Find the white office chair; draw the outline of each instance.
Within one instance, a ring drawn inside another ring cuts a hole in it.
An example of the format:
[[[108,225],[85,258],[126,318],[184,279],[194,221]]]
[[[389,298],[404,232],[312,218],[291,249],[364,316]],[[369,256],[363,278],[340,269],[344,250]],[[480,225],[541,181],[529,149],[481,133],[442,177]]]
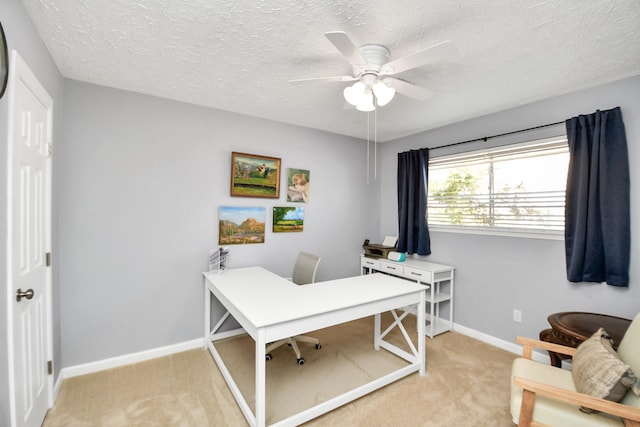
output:
[[[298,285],[304,285],[314,283],[317,269],[321,258],[317,256],[304,252],[300,252],[298,256],[295,264],[291,281]],[[297,343],[302,342],[315,344],[316,350],[321,348],[319,340],[315,338],[302,335],[296,336],[284,339],[268,344],[266,350],[266,360],[268,361],[272,359],[271,351],[285,344],[289,344],[295,352],[297,359],[297,364],[302,365],[305,361],[302,357]]]

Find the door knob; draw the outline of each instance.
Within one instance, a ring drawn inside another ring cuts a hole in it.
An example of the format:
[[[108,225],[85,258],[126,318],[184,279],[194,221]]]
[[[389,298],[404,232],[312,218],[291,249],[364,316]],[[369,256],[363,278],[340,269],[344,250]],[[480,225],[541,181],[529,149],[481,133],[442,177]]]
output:
[[[33,299],[34,293],[33,289],[29,289],[25,291],[23,291],[20,289],[18,289],[16,295],[16,299],[19,303],[23,297],[29,300]]]

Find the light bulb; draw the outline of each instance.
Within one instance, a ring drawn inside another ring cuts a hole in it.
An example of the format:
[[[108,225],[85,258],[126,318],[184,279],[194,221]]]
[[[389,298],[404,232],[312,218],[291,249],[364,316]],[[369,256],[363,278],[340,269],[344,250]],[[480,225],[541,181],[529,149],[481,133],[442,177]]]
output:
[[[375,106],[373,102],[373,94],[369,89],[363,96],[362,100],[356,107],[357,110],[366,112],[375,110]]]
[[[381,81],[377,81],[373,86],[373,93],[375,94],[378,107],[379,106],[384,106],[390,102],[393,98],[395,94],[395,89],[387,85]]]
[[[344,89],[343,94],[346,101],[350,104],[356,106],[363,102],[366,94],[366,86],[362,82],[358,81],[355,84]]]

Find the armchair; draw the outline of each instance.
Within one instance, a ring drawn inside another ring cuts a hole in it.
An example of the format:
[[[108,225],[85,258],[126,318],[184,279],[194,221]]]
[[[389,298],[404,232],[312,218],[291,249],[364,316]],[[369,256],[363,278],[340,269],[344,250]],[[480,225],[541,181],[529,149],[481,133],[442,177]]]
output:
[[[612,426],[640,427],[640,396],[635,395],[632,390],[628,390],[620,403],[594,397],[580,393],[575,389],[572,371],[532,361],[533,347],[571,356],[575,355],[577,349],[527,338],[518,337],[517,342],[523,345],[523,356],[514,361],[511,374],[511,397],[510,406],[513,422],[521,427],[538,426],[570,426],[593,427]],[[632,322],[618,348],[617,355],[636,375],[640,375],[640,313]],[[580,407],[589,408],[600,412],[594,413],[581,412]]]

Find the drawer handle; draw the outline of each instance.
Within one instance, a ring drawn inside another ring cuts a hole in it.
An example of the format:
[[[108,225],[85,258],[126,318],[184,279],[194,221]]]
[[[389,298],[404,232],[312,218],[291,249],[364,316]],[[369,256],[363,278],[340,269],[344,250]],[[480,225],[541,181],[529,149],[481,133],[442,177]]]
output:
[[[422,273],[412,272],[410,273],[413,275],[414,275],[422,277]]]
[[[396,270],[396,268],[392,266],[387,266],[387,268],[392,270]]]

